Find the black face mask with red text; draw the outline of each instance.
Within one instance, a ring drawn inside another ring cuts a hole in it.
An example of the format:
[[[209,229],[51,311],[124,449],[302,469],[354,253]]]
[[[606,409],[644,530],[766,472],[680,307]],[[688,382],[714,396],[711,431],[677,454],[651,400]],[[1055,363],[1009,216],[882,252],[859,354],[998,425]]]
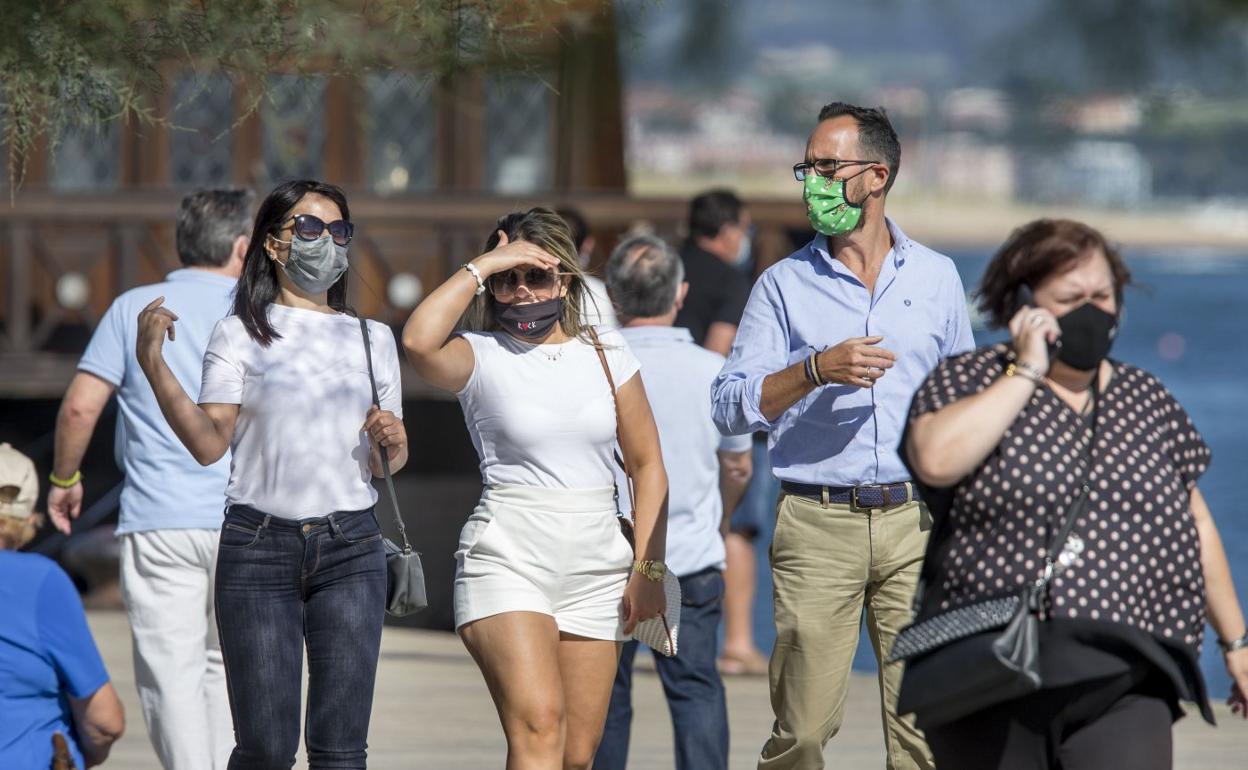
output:
[[[495,308],[495,316],[504,329],[513,334],[524,339],[535,340],[544,338],[561,318],[564,300],[561,296],[549,300],[525,304],[508,304],[498,303]]]

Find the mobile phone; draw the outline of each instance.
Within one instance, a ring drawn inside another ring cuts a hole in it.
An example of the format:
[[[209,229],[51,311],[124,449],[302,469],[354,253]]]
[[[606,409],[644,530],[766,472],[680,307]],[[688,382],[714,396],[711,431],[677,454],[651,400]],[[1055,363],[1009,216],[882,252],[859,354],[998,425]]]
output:
[[[1014,311],[1015,314],[1024,307],[1036,307],[1034,294],[1030,286],[1026,284],[1021,284],[1017,290]],[[1061,347],[1061,342],[1060,337],[1053,342],[1048,344],[1048,353],[1050,361],[1054,360]]]
[[[1021,284],[1017,290],[1016,295],[1016,302],[1011,317],[1025,306],[1031,307],[1035,307],[1035,301],[1033,292],[1030,286],[1026,284]]]

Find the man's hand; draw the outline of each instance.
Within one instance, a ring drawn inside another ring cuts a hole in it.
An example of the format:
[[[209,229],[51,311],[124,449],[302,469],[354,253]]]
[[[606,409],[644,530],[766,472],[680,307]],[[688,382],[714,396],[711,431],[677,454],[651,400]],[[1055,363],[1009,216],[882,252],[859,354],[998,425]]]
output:
[[[67,535],[71,534],[72,520],[79,516],[83,499],[83,485],[79,482],[68,488],[54,486],[49,490],[47,506],[49,519],[55,528],[60,532]]]
[[[884,375],[885,371],[894,365],[897,356],[890,351],[876,346],[883,340],[882,336],[850,338],[833,347],[826,349],[817,355],[816,362],[821,379],[828,383],[834,383],[864,388],[872,387],[876,381]]]

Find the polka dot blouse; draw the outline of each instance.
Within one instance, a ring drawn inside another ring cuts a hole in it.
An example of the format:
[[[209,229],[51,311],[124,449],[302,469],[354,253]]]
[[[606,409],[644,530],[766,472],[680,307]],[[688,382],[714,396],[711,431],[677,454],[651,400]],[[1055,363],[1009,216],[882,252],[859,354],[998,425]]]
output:
[[[1053,579],[1046,611],[1050,617],[1099,621],[1129,626],[1197,654],[1204,627],[1204,589],[1197,530],[1189,509],[1190,491],[1210,463],[1211,452],[1181,406],[1155,377],[1140,369],[1114,361],[1113,374],[1101,397],[1089,477],[1089,503],[1073,530],[1087,546],[1079,559]],[[1078,414],[1049,389],[1040,386],[984,463],[954,488],[945,535],[930,556],[936,557],[924,614],[938,612],[996,596],[1012,594],[1041,574],[1046,544],[1078,492],[1090,437],[1089,418]],[[1002,376],[1007,360],[1004,346],[993,346],[944,360],[929,376],[915,396],[910,418],[934,411],[985,388]]]

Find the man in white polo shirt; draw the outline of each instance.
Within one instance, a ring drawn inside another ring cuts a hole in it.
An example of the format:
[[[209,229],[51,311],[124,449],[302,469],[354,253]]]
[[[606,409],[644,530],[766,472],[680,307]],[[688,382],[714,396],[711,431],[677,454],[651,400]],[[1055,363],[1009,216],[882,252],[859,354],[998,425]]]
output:
[[[163,766],[172,770],[223,770],[235,742],[213,609],[213,580],[230,463],[229,454],[211,466],[201,467],[172,432],[135,357],[138,313],[150,302],[161,295],[179,314],[176,338],[165,346],[165,359],[192,398],[198,394],[205,348],[216,323],[228,314],[249,239],[254,194],[246,190],[200,190],[183,198],[177,217],[176,244],[184,268],[170,273],[164,282],[135,288],[117,298],[101,319],[66,394],[58,416],[48,512],[53,524],[67,535],[82,506],[83,490],[80,464],[102,410],[115,392],[118,398],[118,460],[125,473],[117,531],[121,553],[121,584],[133,637],[136,682],[151,741]]]
[[[722,437],[711,419],[710,385],[724,364],[724,357],[697,345],[688,329],[671,326],[688,289],[681,260],[662,240],[647,235],[624,240],[612,254],[606,268],[607,288],[623,326],[620,331],[641,363],[641,375],[659,431],[669,486],[666,566],[681,580],[682,600],[678,656],[667,658],[656,653],[656,664],[673,719],[677,770],[726,770],[728,763],[728,725],[723,685],[716,667],[717,633],[722,614],[725,512],[733,509],[743,494],[751,473],[751,436]],[[623,648],[604,733],[594,761],[595,770],[622,770],[626,767],[632,711],[631,700],[632,666],[638,643],[629,641]],[[620,478],[620,490],[628,489]]]

